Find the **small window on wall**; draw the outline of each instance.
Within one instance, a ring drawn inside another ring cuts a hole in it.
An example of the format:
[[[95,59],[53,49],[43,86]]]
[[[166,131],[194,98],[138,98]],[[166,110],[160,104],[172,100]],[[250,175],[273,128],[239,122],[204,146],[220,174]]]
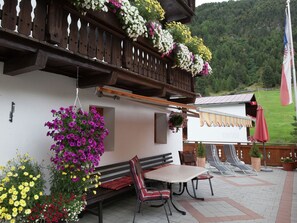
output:
[[[89,111],[91,108],[95,108],[100,115],[104,117],[105,125],[109,132],[108,136],[104,139],[105,152],[106,151],[114,151],[114,147],[115,129],[115,109],[110,107],[101,107],[94,105],[90,105],[89,107]]]
[[[166,113],[155,113],[155,123],[154,133],[155,143],[162,144],[167,144],[167,138],[168,126],[167,117]]]

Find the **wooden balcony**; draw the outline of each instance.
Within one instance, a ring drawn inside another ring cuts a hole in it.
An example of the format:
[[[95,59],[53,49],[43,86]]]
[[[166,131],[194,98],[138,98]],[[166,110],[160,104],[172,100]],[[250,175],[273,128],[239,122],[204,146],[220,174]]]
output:
[[[17,75],[36,70],[42,70],[76,78],[77,70],[79,66],[79,88],[107,85],[129,90],[141,95],[162,97],[167,99],[179,97],[179,102],[190,103],[195,99],[194,87],[194,80],[189,72],[173,68],[173,58],[164,57],[154,49],[149,41],[141,38],[136,42],[128,38],[122,29],[115,15],[109,12],[89,12],[84,16],[65,0],[52,0],[48,1],[40,0],[5,0],[0,13],[0,61],[4,61],[4,75]],[[179,20],[187,21],[193,14],[194,8],[194,1],[177,0],[167,5],[161,2],[168,11],[167,21],[174,18],[170,15],[174,10],[182,16]]]

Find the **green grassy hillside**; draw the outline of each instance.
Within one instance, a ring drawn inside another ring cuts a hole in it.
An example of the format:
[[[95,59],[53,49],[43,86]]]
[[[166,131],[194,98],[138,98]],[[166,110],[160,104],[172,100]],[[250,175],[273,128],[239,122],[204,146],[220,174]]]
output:
[[[256,98],[258,103],[263,107],[266,120],[270,136],[270,140],[269,143],[285,143],[296,142],[297,137],[293,137],[291,134],[293,127],[291,124],[294,120],[295,111],[294,110],[294,104],[287,106],[281,106],[280,101],[280,95],[279,90],[273,90],[269,91],[259,91],[255,92]],[[254,133],[254,127],[251,131],[251,135],[255,134]]]

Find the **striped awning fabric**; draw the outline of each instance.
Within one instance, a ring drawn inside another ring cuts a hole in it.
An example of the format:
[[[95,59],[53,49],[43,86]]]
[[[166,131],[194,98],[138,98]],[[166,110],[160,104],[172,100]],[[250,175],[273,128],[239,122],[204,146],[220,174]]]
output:
[[[210,127],[212,126],[225,127],[250,127],[254,126],[252,124],[253,119],[248,117],[242,117],[234,115],[222,113],[219,113],[211,111],[201,111],[200,109],[199,113],[200,117],[200,126],[204,126],[204,124],[205,124]]]

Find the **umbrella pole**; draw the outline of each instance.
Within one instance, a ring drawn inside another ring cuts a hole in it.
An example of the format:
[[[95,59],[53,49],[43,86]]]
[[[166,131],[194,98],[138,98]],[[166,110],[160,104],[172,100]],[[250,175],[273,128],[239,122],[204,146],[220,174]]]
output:
[[[267,168],[266,163],[266,155],[265,142],[263,142],[263,146],[264,160],[264,168],[266,169]]]
[[[266,163],[266,153],[265,142],[263,142],[263,146],[264,160],[264,168],[261,169],[261,171],[268,172],[272,172],[273,170],[269,168],[267,168]]]

